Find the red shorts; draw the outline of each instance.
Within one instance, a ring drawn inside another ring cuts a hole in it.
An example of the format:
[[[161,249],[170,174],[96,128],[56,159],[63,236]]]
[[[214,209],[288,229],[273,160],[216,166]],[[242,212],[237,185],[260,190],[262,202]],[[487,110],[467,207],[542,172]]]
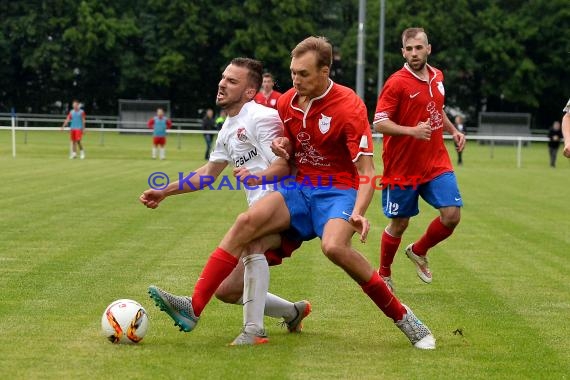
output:
[[[291,257],[292,253],[302,245],[302,241],[298,241],[289,239],[281,233],[281,245],[279,248],[266,251],[265,254],[267,261],[270,266],[279,265],[282,263],[283,258],[287,258]]]
[[[75,141],[73,142],[79,141],[81,140],[83,132],[81,129],[71,129],[70,132],[70,137],[71,141]]]
[[[153,144],[156,145],[160,145],[164,146],[166,143],[166,137],[160,137],[154,136],[153,139]]]

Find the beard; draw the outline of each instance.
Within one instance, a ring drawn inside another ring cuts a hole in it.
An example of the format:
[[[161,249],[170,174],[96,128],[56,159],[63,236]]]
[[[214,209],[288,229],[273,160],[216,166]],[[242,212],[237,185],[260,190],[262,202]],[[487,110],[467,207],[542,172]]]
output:
[[[415,71],[419,71],[423,70],[427,63],[427,58],[425,59],[415,60],[411,60],[411,59],[407,61],[408,65]]]

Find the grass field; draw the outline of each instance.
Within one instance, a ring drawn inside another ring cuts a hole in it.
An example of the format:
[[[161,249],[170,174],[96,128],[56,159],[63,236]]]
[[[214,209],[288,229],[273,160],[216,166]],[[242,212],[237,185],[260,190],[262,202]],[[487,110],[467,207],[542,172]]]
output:
[[[96,132],[86,135],[87,160],[68,160],[67,133],[30,132],[26,145],[18,135],[18,158],[11,158],[9,133],[0,131],[0,376],[5,379],[159,378],[242,379],[453,379],[524,378],[567,379],[570,375],[568,345],[570,309],[569,275],[570,221],[569,212],[570,162],[560,156],[557,170],[549,168],[546,146],[538,143],[523,149],[523,167],[517,170],[514,147],[496,147],[491,160],[488,147],[469,144],[457,173],[465,204],[462,221],[452,237],[430,252],[434,283],[424,286],[401,251],[392,267],[398,294],[432,330],[438,340],[437,350],[430,352],[415,350],[391,321],[381,315],[353,282],[321,254],[317,240],[307,244],[282,266],[273,268],[270,290],[292,300],[308,298],[314,307],[302,334],[290,335],[273,320],[265,319],[271,342],[265,346],[236,348],[226,346],[241,330],[242,308],[213,300],[203,313],[198,328],[190,334],[179,333],[145,294],[148,284],[156,284],[177,293],[190,293],[202,265],[237,214],[247,206],[242,191],[205,191],[169,199],[157,210],[147,210],[137,200],[152,172],[161,171],[175,177],[204,163],[202,136],[184,136],[181,150],[176,149],[176,138],[170,138],[166,161],[151,161],[149,136],[106,135],[103,147]],[[141,301],[151,316],[151,327],[142,344],[130,346],[112,345],[100,333],[100,318],[107,304],[120,297]],[[373,227],[367,244],[354,243],[376,267],[380,234],[385,225],[377,196],[368,214]],[[419,236],[437,212],[422,203],[420,216],[414,218],[403,240],[403,247]],[[375,159],[380,169],[380,154]]]

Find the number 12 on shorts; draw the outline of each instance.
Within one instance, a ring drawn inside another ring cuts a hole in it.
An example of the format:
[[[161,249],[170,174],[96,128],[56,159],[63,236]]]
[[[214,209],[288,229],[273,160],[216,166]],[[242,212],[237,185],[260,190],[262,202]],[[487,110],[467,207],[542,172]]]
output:
[[[390,202],[388,202],[387,205],[387,213],[390,215],[398,215],[399,205],[398,203]]]

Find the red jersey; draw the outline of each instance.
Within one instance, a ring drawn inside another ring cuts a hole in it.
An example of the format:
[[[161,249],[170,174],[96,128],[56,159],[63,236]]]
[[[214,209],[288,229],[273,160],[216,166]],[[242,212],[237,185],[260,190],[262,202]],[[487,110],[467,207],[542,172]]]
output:
[[[262,91],[260,91],[255,95],[254,100],[255,102],[262,105],[273,108],[277,108],[277,101],[282,94],[280,92],[274,91],[271,92],[267,98]]]
[[[453,170],[452,165],[443,138],[443,113],[444,97],[443,72],[428,65],[429,80],[422,80],[411,71],[406,63],[403,68],[392,75],[387,80],[379,97],[373,123],[389,119],[399,125],[407,127],[414,127],[421,121],[429,120],[432,132],[430,141],[420,140],[410,136],[395,136],[383,135],[383,152],[382,157],[384,166],[383,183],[398,183],[404,185],[422,184],[429,181],[441,174]]]
[[[297,182],[306,183],[308,179],[313,186],[327,186],[331,184],[341,188],[349,186],[358,190],[359,182],[358,173],[354,164],[358,159],[360,155],[373,155],[373,145],[370,126],[367,117],[366,107],[360,98],[350,89],[330,81],[330,85],[322,96],[310,100],[304,112],[298,104],[298,96],[295,89],[291,89],[281,96],[277,105],[277,109],[284,124],[284,135],[290,140],[293,147],[293,153],[294,161],[298,171],[296,177]]]

